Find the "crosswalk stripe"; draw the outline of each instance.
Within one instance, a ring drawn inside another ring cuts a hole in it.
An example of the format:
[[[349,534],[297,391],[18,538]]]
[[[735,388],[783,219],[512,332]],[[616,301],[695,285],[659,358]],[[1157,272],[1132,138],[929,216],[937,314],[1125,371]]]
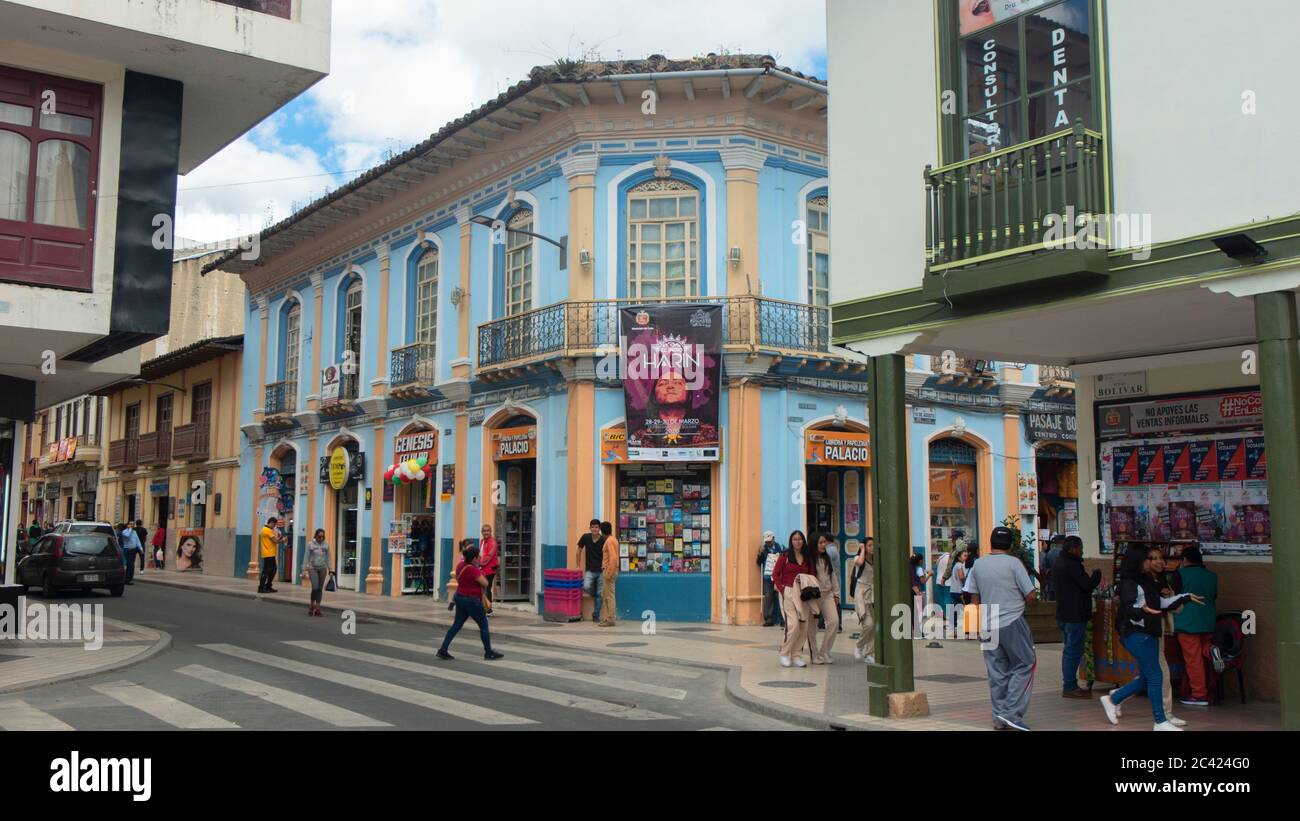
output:
[[[493,644],[494,648],[507,652],[528,654],[549,658],[568,659],[588,663],[597,663],[608,667],[686,679],[698,679],[704,674],[700,671],[670,666],[665,663],[639,662],[605,655],[584,653],[575,649],[554,650],[525,645],[501,644],[494,640]]]
[[[678,700],[684,700],[688,694],[685,690],[655,685],[633,680],[611,676],[593,676],[587,673],[507,660],[495,660],[493,666],[525,673],[581,682],[585,684],[610,687],[625,691],[641,693]],[[387,639],[369,639],[370,643],[432,655],[437,652],[434,648],[416,643]]]
[[[499,725],[536,724],[534,720],[460,701],[328,668],[279,657],[227,644],[201,644],[202,648],[356,689],[482,724]]]
[[[314,641],[287,641],[289,645],[346,658],[421,674],[482,688],[547,702],[565,707],[628,720],[650,720],[669,719],[674,717],[597,699],[586,698],[530,685],[491,678],[364,652],[349,650]]]
[[[336,727],[388,727],[392,725],[335,705],[288,690],[230,674],[197,664],[192,664],[175,671],[234,691],[259,698],[283,708],[306,715]]]
[[[45,712],[33,707],[21,699],[0,701],[0,729],[8,731],[72,731],[73,727]]]
[[[239,725],[199,709],[167,695],[128,681],[119,681],[98,685],[93,685],[91,689],[131,707],[142,711],[164,722],[181,729],[239,729]]]
[[[720,726],[712,726],[714,727],[700,728],[700,731],[733,731],[733,728],[726,727]]]

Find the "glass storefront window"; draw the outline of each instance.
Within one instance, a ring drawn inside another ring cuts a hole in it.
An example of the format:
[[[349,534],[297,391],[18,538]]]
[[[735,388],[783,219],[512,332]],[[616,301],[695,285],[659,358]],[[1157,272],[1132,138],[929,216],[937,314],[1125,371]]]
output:
[[[710,573],[712,561],[712,531],[711,524],[712,496],[708,470],[700,470],[661,476],[636,472],[621,467],[619,473],[617,534],[620,544],[621,572],[659,573]]]

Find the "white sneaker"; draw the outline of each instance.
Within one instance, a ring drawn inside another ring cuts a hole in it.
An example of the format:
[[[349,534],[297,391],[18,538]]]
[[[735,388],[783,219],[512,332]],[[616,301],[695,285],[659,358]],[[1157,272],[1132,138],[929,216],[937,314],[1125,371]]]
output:
[[[791,667],[791,660],[789,656],[781,655],[779,658],[779,662],[782,667]]]
[[[1108,720],[1113,725],[1117,725],[1119,716],[1118,706],[1113,703],[1109,695],[1105,695],[1101,697],[1100,702]]]
[[[875,659],[874,655],[869,654],[864,657],[863,661],[868,664],[875,664]]]
[[[862,661],[863,657],[860,649],[855,647],[853,651],[853,656],[856,661]]]
[[[811,660],[812,664],[819,665],[825,663],[823,657],[819,655],[814,655]]]
[[[793,661],[794,666],[797,667],[802,668],[807,666],[807,664],[802,658],[796,657]]]
[[[1167,722],[1173,724],[1178,727],[1186,726],[1187,722],[1185,720],[1176,717],[1171,714],[1167,714]]]
[[[823,658],[823,663],[829,665],[833,664],[833,659],[829,654],[825,654],[822,658]]]
[[[1183,731],[1181,727],[1169,721],[1158,723],[1153,725],[1153,731]]]

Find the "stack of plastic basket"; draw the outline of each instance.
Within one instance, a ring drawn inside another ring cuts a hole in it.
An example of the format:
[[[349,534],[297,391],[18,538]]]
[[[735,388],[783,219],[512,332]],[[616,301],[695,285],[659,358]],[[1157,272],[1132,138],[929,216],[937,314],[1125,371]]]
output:
[[[582,606],[582,570],[549,569],[544,571],[544,609],[543,616],[546,621],[568,622],[581,620]]]

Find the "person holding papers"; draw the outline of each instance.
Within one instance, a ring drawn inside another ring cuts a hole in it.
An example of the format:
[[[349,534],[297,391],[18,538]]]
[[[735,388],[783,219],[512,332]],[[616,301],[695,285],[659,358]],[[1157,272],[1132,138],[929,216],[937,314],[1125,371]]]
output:
[[[1124,646],[1139,663],[1139,676],[1100,700],[1108,721],[1117,725],[1122,702],[1139,691],[1146,690],[1153,714],[1155,731],[1181,731],[1181,727],[1169,721],[1164,709],[1162,694],[1163,677],[1159,657],[1162,650],[1163,614],[1189,601],[1204,603],[1200,597],[1190,593],[1162,596],[1160,574],[1163,569],[1163,556],[1158,547],[1148,550],[1138,545],[1131,545],[1123,556],[1118,587],[1120,603],[1117,616],[1117,624]]]

